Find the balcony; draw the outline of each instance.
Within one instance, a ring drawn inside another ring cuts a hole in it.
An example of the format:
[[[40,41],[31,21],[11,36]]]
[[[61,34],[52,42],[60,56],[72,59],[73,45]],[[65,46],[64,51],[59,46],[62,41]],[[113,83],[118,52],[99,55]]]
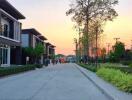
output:
[[[16,42],[20,42],[20,34],[21,24],[15,19],[13,17],[2,10],[0,8],[0,37],[3,38],[15,41]]]

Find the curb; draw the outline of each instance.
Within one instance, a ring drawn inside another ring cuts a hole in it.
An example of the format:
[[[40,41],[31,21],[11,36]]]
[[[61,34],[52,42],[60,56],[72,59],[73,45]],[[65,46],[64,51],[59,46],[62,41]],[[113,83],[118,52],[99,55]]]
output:
[[[117,100],[115,99],[114,98],[114,97],[110,95],[110,94],[105,91],[107,90],[105,90],[98,85],[95,81],[86,74],[86,72],[82,71],[79,67],[79,65],[75,65],[76,68],[89,80],[98,88],[101,92],[111,100]]]

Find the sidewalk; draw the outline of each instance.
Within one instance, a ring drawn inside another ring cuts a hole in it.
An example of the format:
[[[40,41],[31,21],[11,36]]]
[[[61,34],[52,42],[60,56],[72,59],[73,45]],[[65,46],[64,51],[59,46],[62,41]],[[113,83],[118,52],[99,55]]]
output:
[[[94,84],[107,96],[113,100],[132,100],[132,94],[130,94],[120,91],[115,87],[105,81],[100,78],[94,73],[79,66],[80,65],[75,64],[76,67],[78,67],[76,68],[80,70],[83,75],[87,77],[87,78],[93,82],[93,84]]]

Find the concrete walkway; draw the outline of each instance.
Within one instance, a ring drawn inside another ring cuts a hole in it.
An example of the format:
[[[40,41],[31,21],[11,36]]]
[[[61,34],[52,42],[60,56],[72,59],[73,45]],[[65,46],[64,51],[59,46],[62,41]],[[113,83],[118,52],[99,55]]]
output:
[[[58,64],[58,65],[47,67],[49,68],[39,69],[34,71],[28,72],[5,78],[1,79],[0,80],[0,100],[111,100],[105,95],[86,77],[81,72],[75,65],[76,64]]]

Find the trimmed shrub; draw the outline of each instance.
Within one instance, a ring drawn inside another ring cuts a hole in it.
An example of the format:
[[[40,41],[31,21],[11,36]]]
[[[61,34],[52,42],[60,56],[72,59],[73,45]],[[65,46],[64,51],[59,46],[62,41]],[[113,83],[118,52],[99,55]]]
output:
[[[96,72],[97,70],[97,68],[95,66],[86,64],[79,63],[78,65],[80,66],[93,72]]]
[[[38,68],[43,68],[43,65],[41,64],[35,64],[35,67]]]
[[[117,87],[119,88],[117,89],[119,89],[126,92],[132,93],[132,75],[122,72],[119,70],[112,69],[108,68],[101,68],[97,71],[97,75],[104,79],[105,80],[111,83]]]
[[[102,68],[107,68],[119,70],[126,73],[127,72],[128,73],[132,73],[132,67],[122,66],[124,65],[118,64],[107,63],[105,64],[101,64],[101,68],[104,67]],[[131,66],[131,65],[130,64],[130,66]]]
[[[132,61],[121,61],[120,63],[124,65],[128,65],[132,64]]]
[[[15,74],[27,71],[31,70],[35,70],[35,65],[27,65],[23,66],[13,66],[15,67],[11,66],[13,67],[0,68],[0,77],[9,75],[14,74]]]
[[[132,68],[132,63],[128,66]]]

